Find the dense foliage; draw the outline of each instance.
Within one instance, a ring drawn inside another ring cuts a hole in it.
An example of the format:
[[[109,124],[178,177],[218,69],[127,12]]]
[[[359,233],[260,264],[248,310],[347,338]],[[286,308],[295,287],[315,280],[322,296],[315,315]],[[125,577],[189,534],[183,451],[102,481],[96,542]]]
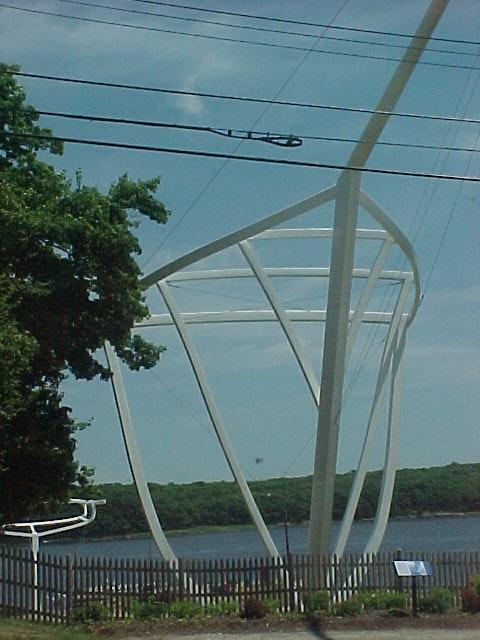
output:
[[[166,222],[169,213],[154,196],[160,179],[133,182],[125,175],[112,185],[107,195],[83,185],[79,173],[75,185],[37,156],[39,152],[62,153],[62,145],[51,136],[51,132],[36,125],[38,118],[34,108],[25,104],[25,94],[12,75],[13,68],[0,64],[0,338],[0,519],[4,522],[20,518],[44,507],[46,502],[65,498],[74,481],[87,482],[88,471],[84,468],[79,470],[74,460],[75,441],[73,435],[77,427],[68,408],[62,405],[61,382],[67,374],[89,380],[98,375],[108,380],[109,372],[94,355],[107,339],[131,369],[154,366],[162,350],[130,334],[131,325],[148,314],[138,281],[140,271],[133,257],[141,251],[132,229],[132,215],[141,214],[160,224]]]
[[[480,464],[452,464],[445,467],[400,470],[397,474],[391,516],[421,515],[430,513],[449,512],[454,513],[480,511]],[[242,525],[250,522],[249,516],[238,489],[233,482],[198,482],[182,485],[170,484],[166,485],[150,484],[151,493],[162,524],[168,530],[202,526]],[[294,478],[280,478],[250,483],[251,490],[267,523],[278,523],[283,521],[287,512],[289,522],[300,523],[309,519],[311,477]],[[99,509],[97,520],[80,534],[93,537],[147,533],[148,529],[134,485],[104,484],[97,487],[100,494],[107,499],[107,504]],[[374,517],[381,476],[380,471],[368,474],[357,512],[357,518],[370,518]],[[334,517],[339,520],[343,514],[354,473],[337,475],[335,489]]]

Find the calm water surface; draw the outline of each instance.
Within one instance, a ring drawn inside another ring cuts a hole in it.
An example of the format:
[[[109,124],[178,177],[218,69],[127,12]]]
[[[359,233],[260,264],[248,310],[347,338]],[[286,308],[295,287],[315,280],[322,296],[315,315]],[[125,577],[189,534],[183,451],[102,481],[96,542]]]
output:
[[[389,551],[401,548],[407,551],[480,551],[480,515],[427,518],[412,518],[392,520],[388,524],[381,550]],[[248,528],[222,530],[222,531],[173,534],[167,536],[177,557],[188,558],[224,558],[265,556],[265,551],[256,530]],[[50,541],[42,544],[42,550],[46,553],[65,555],[75,553],[84,557],[141,558],[160,558],[152,538],[147,538],[69,542],[61,543]],[[346,552],[358,552],[362,550],[372,527],[372,522],[354,522]],[[306,549],[308,525],[293,525],[288,528],[291,552],[296,553],[304,553]],[[285,549],[284,526],[274,526],[270,528],[273,539],[282,553]],[[341,523],[334,523],[333,536],[334,538]]]

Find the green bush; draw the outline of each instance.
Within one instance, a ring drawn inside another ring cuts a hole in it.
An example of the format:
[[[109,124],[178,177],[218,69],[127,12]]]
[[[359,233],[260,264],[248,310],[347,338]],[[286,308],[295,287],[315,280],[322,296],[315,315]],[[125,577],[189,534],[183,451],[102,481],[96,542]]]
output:
[[[355,597],[356,600],[362,604],[363,609],[368,610],[380,610],[403,609],[406,605],[406,594],[400,592],[390,591],[377,592],[369,591],[360,591]]]
[[[308,595],[305,600],[305,610],[307,614],[322,611],[326,612],[330,610],[331,604],[330,594],[328,590],[322,590],[313,592]]]
[[[278,612],[280,608],[280,601],[277,599],[271,598],[267,598],[262,600],[264,606],[267,613],[270,614],[274,614]]]
[[[363,608],[362,604],[359,600],[353,597],[335,605],[334,609],[335,615],[340,616],[355,616],[361,613]]]
[[[407,596],[405,593],[393,591],[385,591],[377,593],[378,609],[382,610],[399,609],[405,609],[407,602]]]
[[[242,613],[242,617],[248,619],[257,619],[266,617],[267,612],[266,608],[263,602],[254,598],[247,598],[244,603]]]
[[[444,613],[454,606],[454,593],[448,588],[437,587],[432,589],[430,595],[419,598],[419,610],[424,612],[433,613]]]
[[[109,611],[101,602],[95,602],[74,608],[72,614],[72,621],[78,623],[82,623],[103,622],[109,620],[111,616]]]
[[[170,604],[169,609],[169,614],[172,618],[177,619],[193,619],[191,618],[199,617],[203,614],[203,610],[201,606],[195,602],[189,601],[175,601]]]
[[[365,610],[377,610],[381,608],[379,604],[379,593],[372,591],[362,591],[356,594],[355,599],[360,602]]]
[[[134,601],[133,606],[133,613],[135,618],[139,620],[158,619],[164,618],[169,611],[169,604],[166,602],[161,600],[159,601],[155,595],[151,595],[147,599]]]
[[[205,609],[205,613],[207,616],[218,617],[231,617],[239,615],[239,606],[237,602],[232,602],[222,601],[217,604],[211,604],[207,605]]]

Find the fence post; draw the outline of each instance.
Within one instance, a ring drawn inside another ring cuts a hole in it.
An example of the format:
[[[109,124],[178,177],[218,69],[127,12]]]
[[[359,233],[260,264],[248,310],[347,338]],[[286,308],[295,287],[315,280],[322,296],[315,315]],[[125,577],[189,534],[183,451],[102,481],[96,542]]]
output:
[[[71,617],[73,609],[73,599],[74,595],[73,590],[73,571],[74,571],[71,560],[70,555],[66,555],[65,574],[65,593],[66,597],[65,610],[65,620],[67,624],[71,621]]]
[[[296,584],[296,576],[294,576],[292,557],[289,549],[286,556],[287,564],[288,578],[289,600],[289,608],[290,612],[294,612],[296,610],[295,593],[295,589],[297,585]],[[298,563],[298,556],[297,561]]]
[[[397,575],[396,571],[394,571],[394,590],[397,591],[403,591],[404,586],[401,578]],[[404,553],[402,548],[395,550],[394,555],[394,560],[400,560],[404,559]]]
[[[185,582],[184,564],[182,558],[178,558],[178,588],[179,600],[182,601],[184,600],[185,585],[184,580]]]

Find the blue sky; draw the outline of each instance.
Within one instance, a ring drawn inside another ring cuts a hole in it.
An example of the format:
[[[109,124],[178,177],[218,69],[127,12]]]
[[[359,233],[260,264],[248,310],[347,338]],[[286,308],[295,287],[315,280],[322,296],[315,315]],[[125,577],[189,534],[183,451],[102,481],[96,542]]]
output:
[[[479,185],[450,182],[365,174],[361,184],[414,242],[424,283],[428,277],[456,202],[446,238],[407,343],[401,417],[400,468],[480,461],[479,254]],[[0,7],[0,60],[21,65],[24,71],[105,81],[269,98],[286,100],[374,108],[396,66],[395,62],[240,44],[42,16]],[[81,167],[84,181],[105,190],[116,177],[126,172],[133,178],[162,177],[158,195],[173,213],[165,228],[144,222],[138,231],[143,253],[139,260],[145,274],[191,250],[333,184],[339,176],[337,171],[244,163],[205,159],[67,145],[64,156],[52,162],[71,176]],[[311,473],[316,415],[280,330],[269,325],[242,327],[196,328],[192,330],[234,446],[249,479]],[[148,480],[162,483],[230,478],[174,329],[157,329],[148,334],[168,349],[153,373],[124,374]],[[359,137],[368,115],[282,107],[251,104],[115,90],[23,79],[29,102],[42,109],[229,128],[271,130],[322,136]],[[96,468],[96,481],[131,481],[110,387],[105,382],[66,382],[65,399],[79,419],[95,418],[92,427],[78,435],[78,459]],[[397,111],[478,117],[480,102],[480,71],[419,64],[397,106]],[[42,123],[62,135],[232,153],[237,143],[208,134],[63,121],[44,117]],[[14,6],[184,31],[311,47],[316,38],[259,33],[70,5],[62,2],[17,0]],[[334,23],[368,29],[413,33],[429,3],[424,1],[349,0]],[[360,376],[345,401],[337,470],[343,472],[356,467],[362,436],[361,425],[368,405],[384,334],[379,330]],[[367,166],[416,171],[480,175],[480,154],[376,147]],[[478,125],[391,118],[381,140],[480,148]],[[329,24],[344,2],[228,2],[203,0],[201,6]],[[307,141],[298,149],[277,149],[253,142],[241,144],[240,153],[342,164],[348,159],[352,144]],[[454,0],[447,9],[434,36],[480,41],[480,5],[473,0]],[[476,54],[426,53],[422,61],[480,67],[480,47],[437,42],[429,47]],[[317,49],[399,58],[401,50],[387,47],[319,40]],[[182,308],[197,308],[200,301],[216,308],[240,308],[244,302],[204,294],[200,283],[195,291],[177,291]],[[318,370],[321,362],[321,327],[300,327],[299,331]],[[115,6],[195,17],[200,14],[121,0]],[[305,244],[302,264],[327,266],[329,253]],[[290,257],[283,247],[277,254],[265,248],[261,255],[267,264]],[[261,301],[260,291],[239,287],[224,292]],[[310,222],[327,226],[331,221],[331,207],[310,216]],[[283,291],[286,298],[326,294],[302,285],[297,292]],[[405,45],[405,38],[357,35],[367,40]],[[379,468],[383,450],[380,436],[370,467]],[[239,257],[229,252],[215,264],[237,264]],[[357,356],[370,335],[368,328],[360,339]],[[149,294],[152,310],[161,310],[161,303]],[[224,21],[250,25],[252,21],[223,17]],[[304,33],[322,33],[311,26]]]

